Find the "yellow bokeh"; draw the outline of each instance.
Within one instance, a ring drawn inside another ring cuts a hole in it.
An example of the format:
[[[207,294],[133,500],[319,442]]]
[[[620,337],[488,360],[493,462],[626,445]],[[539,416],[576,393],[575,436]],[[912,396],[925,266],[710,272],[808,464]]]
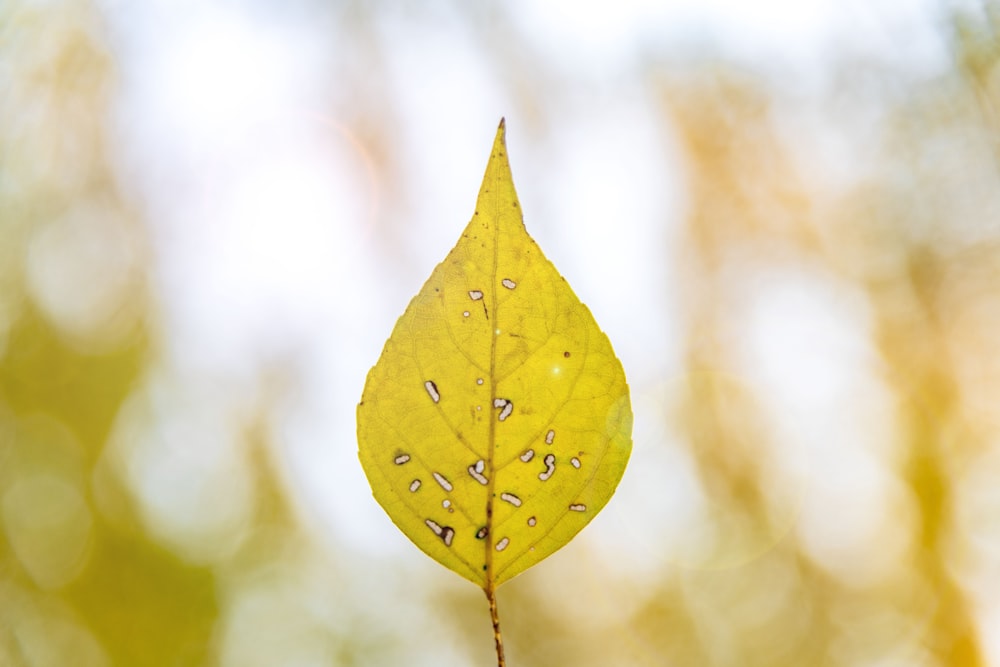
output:
[[[461,290],[437,303],[456,310],[455,340],[480,351],[500,328],[496,387],[558,397],[586,357],[543,347],[531,378],[503,375],[558,326],[592,342],[599,321],[628,377],[635,446],[612,501],[569,543],[529,569],[511,560],[499,593],[509,665],[633,665],[780,666],[831,665],[1000,666],[1000,352],[999,9],[997,3],[831,3],[621,2],[594,11],[571,3],[183,3],[0,1],[0,665],[490,665],[489,616],[480,592],[416,551],[375,502],[357,456],[355,412],[366,375],[398,315],[466,217],[497,116],[507,116],[527,229],[594,315],[574,306],[476,331],[462,325],[490,308]],[[544,471],[545,417],[515,400],[509,423],[496,421],[506,406],[482,405],[494,425],[526,429],[510,465],[538,438],[531,483]],[[610,396],[602,396],[588,432],[614,431],[620,417]],[[443,402],[472,372],[435,381]],[[460,251],[454,274],[472,274],[482,261]],[[588,459],[567,451],[553,479]],[[415,409],[400,415],[407,431],[427,427]],[[470,438],[477,422],[455,412]],[[421,375],[416,397],[431,400]]]

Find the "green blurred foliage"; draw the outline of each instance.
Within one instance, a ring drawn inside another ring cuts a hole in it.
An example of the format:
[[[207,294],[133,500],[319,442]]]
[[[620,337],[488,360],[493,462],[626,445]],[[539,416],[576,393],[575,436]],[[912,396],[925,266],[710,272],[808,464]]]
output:
[[[708,508],[680,554],[664,555],[653,576],[631,582],[585,580],[601,567],[600,557],[580,550],[524,575],[499,592],[511,665],[892,665],[985,666],[978,592],[991,575],[999,522],[988,493],[997,465],[1000,305],[1000,7],[988,2],[978,11],[942,11],[941,29],[953,59],[949,70],[916,77],[896,65],[850,57],[829,63],[830,85],[808,103],[793,99],[773,80],[715,56],[644,54],[632,73],[655,98],[666,152],[680,150],[689,202],[674,263],[677,298],[683,305],[685,375],[661,401],[662,419],[679,438]],[[358,590],[358,581],[376,581],[380,567],[304,528],[272,455],[268,421],[284,391],[264,370],[262,384],[279,388],[227,422],[249,491],[244,513],[194,535],[171,533],[140,501],[129,473],[138,431],[157,429],[156,377],[162,372],[156,299],[145,268],[157,260],[142,213],[123,196],[111,157],[116,66],[98,10],[86,3],[13,2],[0,5],[0,520],[0,665],[241,665],[297,664],[392,665],[411,651],[448,651],[457,664],[490,664],[488,621],[481,593],[430,575],[427,590],[400,576],[389,593]],[[859,391],[840,418],[867,432],[870,406],[888,405],[887,429],[874,455],[890,489],[872,542],[836,561],[823,559],[798,524],[808,490],[786,484],[772,406],[740,359],[747,331],[733,313],[750,283],[777,266],[805,270],[859,300],[873,358],[866,372],[881,389]],[[355,70],[358,131],[385,183],[405,180],[405,168],[394,161],[392,92],[368,85],[379,70],[379,44],[365,39],[376,7],[354,2],[340,19],[355,22],[360,46]],[[497,40],[520,44],[517,29],[498,5],[485,12],[469,4],[457,10],[496,62],[507,87],[520,91],[526,124],[556,123],[532,91],[560,77]],[[821,159],[803,162],[786,129],[798,121],[836,128],[853,162],[846,187]],[[668,447],[662,442],[639,442],[636,449]],[[434,642],[421,632],[428,626],[440,628]],[[167,382],[170,397],[186,393]]]
[[[142,276],[134,269],[143,253],[141,222],[130,212],[117,191],[107,153],[106,134],[115,67],[94,17],[83,5],[59,13],[43,6],[13,4],[0,9],[0,50],[7,74],[0,114],[0,233],[3,239],[0,286],[0,492],[4,529],[0,537],[0,662],[5,665],[203,664],[209,654],[217,607],[214,577],[205,567],[191,567],[132,525],[113,525],[100,513],[94,476],[119,409],[151,359],[142,315],[146,296]],[[116,265],[115,244],[124,241],[127,265]],[[131,514],[129,495],[120,493],[112,501]]]

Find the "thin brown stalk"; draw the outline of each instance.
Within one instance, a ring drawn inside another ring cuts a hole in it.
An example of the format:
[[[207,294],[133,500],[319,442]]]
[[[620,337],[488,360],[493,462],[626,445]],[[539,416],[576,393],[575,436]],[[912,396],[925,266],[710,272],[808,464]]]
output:
[[[497,658],[497,663],[498,667],[505,667],[505,662],[502,638],[495,592],[493,585],[488,585],[484,590],[489,603],[491,619],[493,627]]]

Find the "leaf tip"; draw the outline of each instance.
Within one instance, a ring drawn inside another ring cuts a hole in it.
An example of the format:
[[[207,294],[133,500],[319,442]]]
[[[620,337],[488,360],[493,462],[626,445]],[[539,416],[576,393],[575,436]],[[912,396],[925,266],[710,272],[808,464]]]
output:
[[[501,117],[497,132],[496,141],[505,146],[505,118]]]

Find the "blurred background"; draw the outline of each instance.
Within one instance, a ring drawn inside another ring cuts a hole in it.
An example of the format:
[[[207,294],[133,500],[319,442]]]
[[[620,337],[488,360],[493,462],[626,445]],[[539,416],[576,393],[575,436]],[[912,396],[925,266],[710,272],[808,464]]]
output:
[[[511,666],[1000,666],[1000,5],[994,0],[805,1],[664,0],[479,2],[3,0],[0,4],[0,665],[452,666],[496,664],[483,592],[419,553],[376,506],[356,457],[353,414],[365,379],[397,317],[470,219],[497,122],[505,115],[514,174],[529,231],[607,331],[629,375],[635,413],[635,452],[615,499],[573,543],[499,590],[499,601]]]

